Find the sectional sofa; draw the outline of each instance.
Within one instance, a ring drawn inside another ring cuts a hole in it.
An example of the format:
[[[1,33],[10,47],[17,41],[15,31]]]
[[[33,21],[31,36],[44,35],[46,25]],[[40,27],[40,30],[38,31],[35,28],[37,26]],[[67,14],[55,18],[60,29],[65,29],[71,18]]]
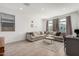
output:
[[[46,35],[45,32],[30,32],[26,33],[26,40],[30,41],[34,41],[44,39]]]
[[[51,33],[47,32],[29,32],[27,33],[26,34],[26,40],[31,41],[31,42],[34,41],[38,40],[45,39],[45,37],[51,36],[56,39],[53,40],[63,42],[64,40],[63,39],[63,35],[62,35],[58,32],[49,32]]]

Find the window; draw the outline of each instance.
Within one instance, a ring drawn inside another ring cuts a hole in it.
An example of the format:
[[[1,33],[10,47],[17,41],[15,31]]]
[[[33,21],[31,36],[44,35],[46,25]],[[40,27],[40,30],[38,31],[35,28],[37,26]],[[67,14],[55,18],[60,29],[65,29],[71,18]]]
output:
[[[0,13],[0,30],[3,31],[15,31],[15,16],[13,15],[2,13]]]
[[[60,19],[59,22],[59,31],[63,33],[67,32],[66,31],[66,19]]]
[[[48,23],[48,29],[49,33],[51,31],[53,31],[53,24],[52,20],[49,20]]]

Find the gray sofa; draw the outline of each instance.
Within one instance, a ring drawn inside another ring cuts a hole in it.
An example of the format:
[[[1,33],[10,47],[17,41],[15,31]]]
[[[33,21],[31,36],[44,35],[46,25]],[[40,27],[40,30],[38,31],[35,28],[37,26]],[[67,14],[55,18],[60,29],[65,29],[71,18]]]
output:
[[[26,40],[33,42],[32,41],[40,40],[44,38],[45,38],[46,34],[43,32],[29,32],[27,33],[26,34]]]
[[[46,36],[51,36],[55,38],[56,39],[52,39],[56,41],[63,42],[64,41],[63,34],[61,34],[57,35],[57,32],[54,31],[47,34],[49,35]]]

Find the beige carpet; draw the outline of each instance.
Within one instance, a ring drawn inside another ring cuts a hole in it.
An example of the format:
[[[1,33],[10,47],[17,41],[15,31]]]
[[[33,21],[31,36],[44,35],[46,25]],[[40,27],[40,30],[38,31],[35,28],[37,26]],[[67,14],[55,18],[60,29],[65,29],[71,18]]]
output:
[[[43,41],[44,43],[44,45],[42,45],[43,47],[52,51],[56,52],[60,50],[61,48],[64,52],[64,43],[63,42],[53,41],[52,45],[49,40],[49,42],[47,41]]]
[[[38,40],[40,41],[31,42],[23,41],[12,43],[6,45],[5,50],[5,56],[64,56],[65,55],[63,47],[63,43],[55,41],[54,40],[52,44],[47,44],[51,42],[50,41],[44,40]]]

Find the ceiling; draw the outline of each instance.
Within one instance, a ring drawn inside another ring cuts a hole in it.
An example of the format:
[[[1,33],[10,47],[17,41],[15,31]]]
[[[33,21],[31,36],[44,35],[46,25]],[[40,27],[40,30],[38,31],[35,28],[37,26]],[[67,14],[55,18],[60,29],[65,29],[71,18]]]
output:
[[[0,3],[1,8],[2,7],[5,7],[11,9],[15,11],[18,11],[31,14],[38,14],[42,15],[43,18],[44,16],[47,17],[45,16],[51,17],[61,15],[72,12],[78,10],[79,10],[79,3],[31,3],[24,5],[24,3]]]

